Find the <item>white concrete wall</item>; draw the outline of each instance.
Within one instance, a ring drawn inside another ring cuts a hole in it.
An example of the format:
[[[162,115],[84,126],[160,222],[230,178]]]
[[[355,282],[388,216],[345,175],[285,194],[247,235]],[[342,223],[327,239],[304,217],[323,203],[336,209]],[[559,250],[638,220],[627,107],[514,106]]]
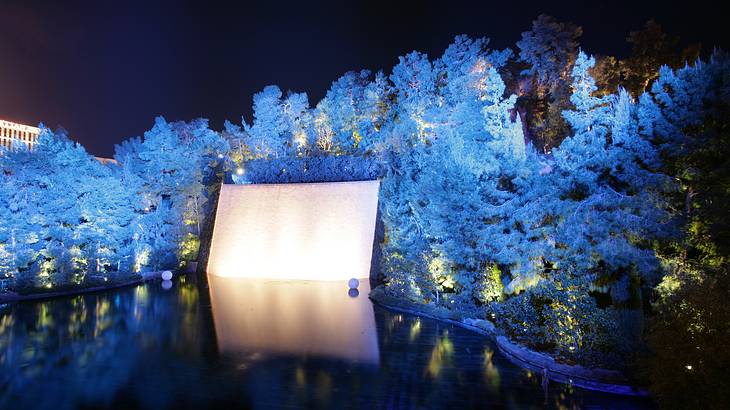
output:
[[[207,270],[208,274],[229,277],[312,280],[346,280],[350,278],[368,278],[371,259],[377,209],[379,181],[358,182],[248,185],[223,185],[220,195]]]

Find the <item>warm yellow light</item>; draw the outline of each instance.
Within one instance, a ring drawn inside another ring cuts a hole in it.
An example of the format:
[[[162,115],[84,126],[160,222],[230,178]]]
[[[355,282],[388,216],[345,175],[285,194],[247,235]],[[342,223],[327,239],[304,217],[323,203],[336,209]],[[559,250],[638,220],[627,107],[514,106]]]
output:
[[[373,307],[365,295],[370,291],[368,280],[360,284],[361,296],[354,298],[348,296],[347,281],[287,281],[209,276],[209,285],[217,345],[222,354],[233,354],[254,351],[264,353],[315,355],[374,364],[379,364],[379,349]]]
[[[299,148],[303,147],[306,143],[307,139],[306,137],[306,133],[303,131],[299,131],[301,132],[297,132],[294,136],[294,140],[297,145]]]
[[[236,169],[236,174],[240,176],[241,175],[243,175],[244,171],[243,169],[239,167],[239,168]]]
[[[342,280],[369,278],[376,217],[379,181],[335,183],[246,185],[223,185],[221,190],[207,271],[216,276],[314,280]]]

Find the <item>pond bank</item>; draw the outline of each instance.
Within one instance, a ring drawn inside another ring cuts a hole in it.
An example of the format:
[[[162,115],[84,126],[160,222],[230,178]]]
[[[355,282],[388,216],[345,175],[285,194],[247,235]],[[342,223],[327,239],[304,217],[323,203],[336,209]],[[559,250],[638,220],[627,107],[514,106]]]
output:
[[[491,339],[506,358],[516,365],[541,374],[544,370],[549,380],[591,390],[624,395],[641,396],[649,396],[648,390],[631,385],[626,377],[618,371],[605,369],[587,368],[577,365],[570,365],[559,363],[553,358],[546,354],[535,351],[511,341],[497,330],[494,324],[488,320],[468,318],[462,318],[447,309],[437,307],[424,311],[425,306],[395,298],[386,294],[381,285],[371,291],[369,297],[376,303],[388,309],[418,316],[422,316],[452,324],[485,335]]]
[[[48,299],[60,297],[69,296],[111,290],[136,285],[154,279],[160,278],[163,271],[158,271],[154,272],[144,272],[137,275],[131,279],[119,282],[113,282],[107,285],[71,288],[55,292],[44,292],[25,294],[21,294],[14,292],[8,292],[0,293],[0,304],[5,304],[23,301]]]

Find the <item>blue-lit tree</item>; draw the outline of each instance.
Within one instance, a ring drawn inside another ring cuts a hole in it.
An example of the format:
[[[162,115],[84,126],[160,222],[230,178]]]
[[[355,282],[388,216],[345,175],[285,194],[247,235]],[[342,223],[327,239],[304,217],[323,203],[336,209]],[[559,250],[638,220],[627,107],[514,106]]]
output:
[[[433,138],[433,133],[427,125],[431,110],[436,104],[436,74],[431,63],[425,54],[414,52],[400,58],[399,64],[394,67],[390,78],[397,101],[393,108],[395,120],[386,125],[385,138],[388,149],[387,164],[381,184],[380,199],[380,208],[386,231],[383,246],[382,268],[389,289],[405,297],[420,301],[436,292],[438,287],[428,274],[428,258],[431,252],[415,200],[417,193],[417,177],[419,173],[424,144]]]
[[[295,156],[302,156],[308,154],[311,150],[314,143],[315,135],[314,130],[313,115],[309,107],[309,101],[306,93],[290,93],[283,102],[283,111],[288,134]]]
[[[16,286],[32,286],[40,283],[38,276],[40,269],[38,258],[42,245],[38,237],[41,227],[41,219],[38,215],[39,209],[31,207],[38,203],[39,165],[33,162],[34,158],[24,145],[3,152],[0,156],[2,188],[0,187],[3,222],[0,226],[0,242],[2,246],[2,256],[3,276],[13,278]],[[38,139],[42,141],[48,138],[45,131]],[[45,175],[47,169],[40,175]]]
[[[366,69],[359,72],[348,72],[333,83],[323,100],[318,103],[314,115],[316,127],[318,147],[325,152],[348,153],[360,153],[376,147],[379,141],[380,129],[387,118],[390,87],[385,76],[380,71],[373,76]]]
[[[285,99],[277,86],[272,85],[266,87],[260,92],[254,95],[253,102],[253,122],[249,125],[244,122],[243,127],[247,139],[245,143],[252,151],[255,157],[274,158],[296,155],[297,151],[306,147],[311,138],[311,117],[309,113],[309,106],[306,94],[290,93]]]
[[[89,174],[85,174],[81,185],[86,192],[77,202],[77,206],[81,214],[81,224],[78,230],[83,242],[84,253],[87,260],[87,273],[98,274],[112,271],[129,273],[133,271],[134,240],[133,242],[134,224],[139,220],[132,205],[135,200],[134,193],[126,189],[118,175],[120,169],[106,166],[93,161]]]
[[[17,288],[46,287],[83,283],[89,274],[99,276],[129,267],[122,265],[129,255],[132,238],[130,226],[133,219],[130,194],[126,192],[112,170],[98,162],[79,145],[71,141],[62,133],[53,133],[44,127],[32,152],[23,147],[17,147],[0,157],[4,174],[3,190],[9,194],[5,198],[4,222],[0,241],[5,249],[10,249],[10,262],[6,259],[4,265],[15,278]]]
[[[208,128],[207,121],[194,121],[190,123],[168,123],[160,116],[150,131],[146,132],[143,139],[133,139],[118,147],[115,157],[121,166],[121,179],[127,190],[136,194],[133,207],[138,214],[139,222],[136,226],[134,234],[136,251],[135,264],[138,268],[145,266],[157,268],[174,266],[178,259],[194,259],[197,252],[197,243],[203,218],[206,213],[206,188],[204,183],[221,157],[227,154],[230,146],[221,136]]]
[[[552,174],[559,190],[560,200],[558,204],[566,217],[557,240],[568,245],[570,250],[560,257],[578,272],[592,272],[597,265],[605,266],[609,272],[634,270],[650,283],[656,280],[657,261],[647,240],[658,237],[664,216],[660,193],[668,182],[667,178],[658,172],[660,162],[656,149],[646,137],[639,133],[639,120],[636,106],[627,92],[621,89],[618,95],[601,98],[592,96],[596,89],[594,81],[587,72],[594,64],[594,60],[580,53],[573,72],[573,93],[571,100],[577,109],[565,113],[566,119],[574,131],[574,135],[566,140],[555,152],[555,170]],[[628,280],[625,276],[620,281]]]
[[[550,16],[542,14],[533,22],[531,30],[522,33],[522,38],[516,43],[520,59],[530,65],[523,73],[534,77],[538,87],[546,92],[557,87],[567,73],[565,69],[571,67],[576,56],[582,29],[570,23],[563,23]]]
[[[509,187],[524,160],[525,148],[520,123],[509,120],[514,98],[503,99],[505,89],[497,70],[507,58],[508,53],[488,52],[485,41],[458,37],[441,59],[432,64],[422,56],[414,53],[401,60],[392,77],[399,98],[397,115],[405,123],[392,128],[392,139],[401,147],[413,146],[412,150],[399,153],[383,183],[385,218],[391,228],[389,234],[394,240],[386,249],[386,255],[393,253],[423,269],[407,272],[406,279],[398,278],[401,287],[408,285],[425,300],[440,299],[441,292],[454,293],[448,302],[466,306],[482,303],[501,297],[501,280],[495,269],[489,237],[502,230],[501,224],[510,211],[508,203],[514,196]],[[420,244],[413,253],[410,246],[399,246],[398,242]],[[395,216],[401,220],[389,221]]]
[[[648,92],[642,95],[639,102],[640,132],[653,137],[664,159],[663,168],[668,175],[672,175],[677,187],[668,198],[677,221],[680,235],[676,235],[659,248],[667,272],[660,285],[656,287],[655,315],[651,320],[648,339],[654,354],[648,358],[648,367],[653,391],[662,405],[689,408],[706,407],[709,399],[718,408],[728,407],[730,398],[723,384],[728,378],[728,351],[724,347],[730,343],[730,311],[726,300],[730,286],[730,188],[730,153],[728,120],[730,112],[730,59],[725,52],[717,52],[706,62],[698,61],[675,71],[663,66]],[[692,395],[678,393],[692,389]]]
[[[514,225],[522,234],[514,237],[514,247],[523,260],[518,269],[512,269],[507,292],[527,291],[511,298],[499,311],[507,320],[502,323],[508,328],[516,323],[528,322],[531,326],[516,326],[532,339],[554,344],[565,354],[580,357],[587,352],[617,349],[604,339],[595,336],[614,334],[621,328],[624,342],[637,341],[641,331],[642,288],[651,287],[657,282],[660,272],[651,241],[664,235],[662,225],[668,220],[662,196],[669,179],[658,171],[660,164],[657,151],[648,138],[639,131],[640,118],[636,105],[625,91],[606,97],[595,97],[596,86],[588,71],[595,61],[581,52],[573,70],[573,93],[570,99],[576,108],[564,113],[574,133],[554,151],[554,157],[542,171],[532,174],[530,189],[523,194],[524,204],[514,213]],[[590,298],[583,300],[590,290],[609,293],[615,313],[597,311],[597,304]],[[545,325],[556,310],[565,310],[561,317],[572,319],[554,327]],[[523,299],[541,301],[545,305],[537,316],[528,308],[534,304],[523,304]]]

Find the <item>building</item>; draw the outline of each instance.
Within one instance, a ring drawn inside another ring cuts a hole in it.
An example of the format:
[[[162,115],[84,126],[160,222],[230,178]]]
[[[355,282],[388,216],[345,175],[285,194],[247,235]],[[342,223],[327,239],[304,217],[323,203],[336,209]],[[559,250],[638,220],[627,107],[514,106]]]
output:
[[[10,148],[14,142],[23,142],[32,149],[37,142],[38,137],[40,133],[40,129],[36,127],[15,123],[0,119],[0,147]],[[117,164],[116,160],[111,158],[95,157],[98,161],[104,165]]]
[[[40,133],[40,129],[36,127],[15,123],[4,120],[0,120],[0,147],[4,147],[8,148],[12,146],[14,142],[20,142],[25,143],[31,150],[35,144]]]
[[[100,157],[95,156],[95,159],[101,163],[103,165],[116,165],[118,164],[116,160],[112,158]]]

